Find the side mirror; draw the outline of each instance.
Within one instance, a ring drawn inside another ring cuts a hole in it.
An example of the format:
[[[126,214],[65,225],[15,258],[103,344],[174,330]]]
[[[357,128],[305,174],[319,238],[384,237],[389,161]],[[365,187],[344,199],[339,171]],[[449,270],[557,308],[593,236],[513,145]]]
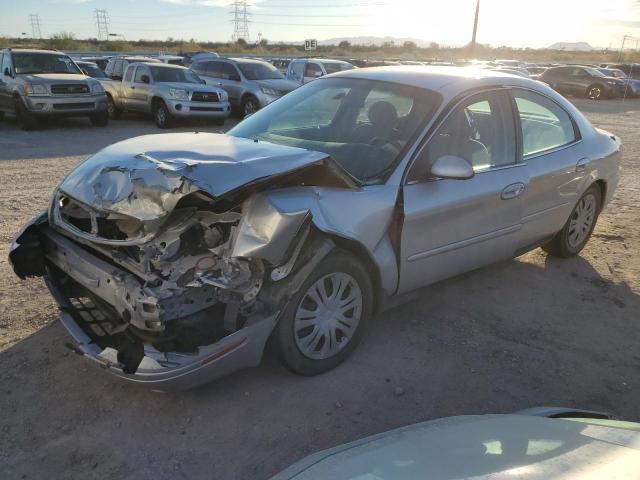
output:
[[[472,166],[466,159],[456,156],[450,155],[446,155],[438,158],[432,165],[430,171],[430,176],[447,179],[456,179],[463,180],[472,178],[474,175],[474,171]]]
[[[142,75],[141,77],[141,81],[146,84],[148,84],[150,83],[150,79],[148,75]]]

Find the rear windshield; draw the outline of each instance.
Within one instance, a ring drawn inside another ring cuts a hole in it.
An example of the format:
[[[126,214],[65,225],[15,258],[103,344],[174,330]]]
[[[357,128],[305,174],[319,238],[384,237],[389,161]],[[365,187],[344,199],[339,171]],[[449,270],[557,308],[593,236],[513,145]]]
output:
[[[70,57],[61,54],[41,53],[34,53],[30,52],[18,53],[14,52],[12,55],[13,63],[16,74],[46,74],[50,73],[71,74],[77,74],[82,75],[81,71]]]
[[[341,71],[349,70],[354,68],[354,66],[346,63],[330,62],[324,62],[322,63],[327,74],[335,73]]]
[[[284,77],[280,71],[271,64],[259,62],[253,63],[238,63],[237,65],[240,70],[246,79],[251,80],[282,79]]]
[[[150,68],[154,82],[161,83],[171,82],[188,83],[202,83],[201,79],[196,74],[190,70],[180,68],[152,66]]]

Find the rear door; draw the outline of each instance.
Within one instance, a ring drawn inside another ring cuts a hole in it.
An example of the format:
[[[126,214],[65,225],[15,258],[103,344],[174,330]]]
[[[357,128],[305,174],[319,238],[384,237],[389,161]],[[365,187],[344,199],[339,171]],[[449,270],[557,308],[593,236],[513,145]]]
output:
[[[585,152],[578,128],[568,112],[550,98],[529,90],[513,88],[512,92],[517,113],[518,125],[522,133],[522,155],[528,171],[529,185],[523,194],[523,228],[518,249],[525,249],[551,236],[562,228],[577,201],[586,173],[586,168],[589,158],[589,152]]]
[[[448,277],[501,260],[513,257],[519,241],[522,217],[522,192],[527,188],[528,178],[526,165],[518,161],[514,111],[508,92],[504,90],[492,90],[472,95],[461,101],[449,115],[420,153],[410,170],[403,191],[404,220],[401,239],[401,268],[399,293],[403,293]],[[424,178],[434,160],[446,155],[453,155],[464,158],[473,166],[475,177],[463,180]]]
[[[124,108],[130,108],[131,106],[135,106],[135,102],[134,93],[135,89],[132,89],[133,85],[133,81],[136,65],[128,65],[125,71],[123,79],[119,85],[121,98]]]

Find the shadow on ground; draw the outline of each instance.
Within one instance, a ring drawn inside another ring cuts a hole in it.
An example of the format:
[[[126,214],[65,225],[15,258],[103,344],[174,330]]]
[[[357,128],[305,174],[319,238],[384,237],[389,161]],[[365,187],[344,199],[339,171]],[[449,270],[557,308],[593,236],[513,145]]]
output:
[[[0,353],[1,382],[0,478],[186,478],[265,479],[308,453],[402,425],[450,415],[510,412],[532,406],[553,405],[608,411],[621,418],[638,421],[640,353],[638,349],[640,298],[623,283],[615,284],[602,277],[583,257],[560,261],[536,251],[521,258],[458,277],[419,291],[418,299],[381,314],[372,323],[369,334],[348,362],[333,371],[317,377],[298,377],[285,370],[270,351],[260,367],[235,374],[210,385],[179,394],[157,394],[121,382],[63,347],[70,339],[58,321]]]

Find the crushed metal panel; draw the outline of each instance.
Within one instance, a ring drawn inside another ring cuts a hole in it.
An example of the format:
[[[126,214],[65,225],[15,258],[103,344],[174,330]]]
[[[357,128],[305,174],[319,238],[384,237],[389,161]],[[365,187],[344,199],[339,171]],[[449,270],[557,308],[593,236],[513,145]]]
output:
[[[270,202],[268,196],[261,194],[255,194],[242,204],[243,215],[238,227],[231,252],[231,257],[261,258],[274,265],[280,265],[286,260],[285,256],[297,235],[309,217],[308,209],[290,212],[281,212]]]

